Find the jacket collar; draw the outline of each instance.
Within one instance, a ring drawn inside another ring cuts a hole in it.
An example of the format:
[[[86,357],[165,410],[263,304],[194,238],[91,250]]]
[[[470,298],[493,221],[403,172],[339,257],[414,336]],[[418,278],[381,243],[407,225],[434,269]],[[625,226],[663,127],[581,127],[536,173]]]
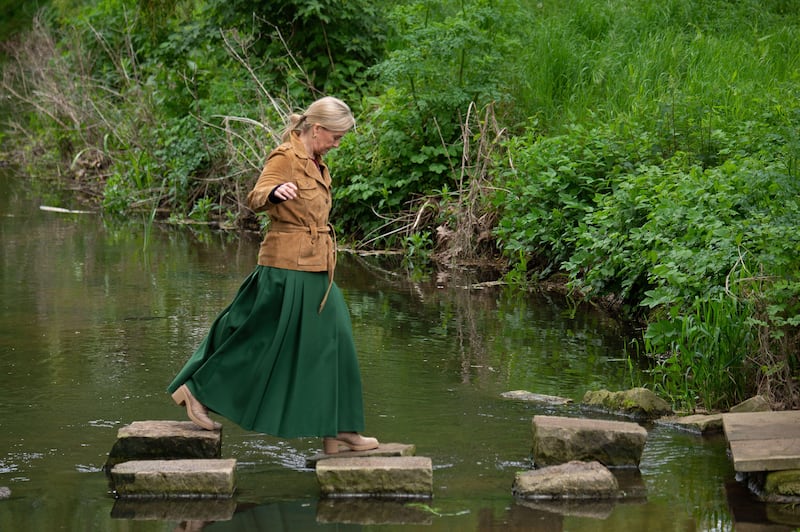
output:
[[[290,141],[293,149],[297,156],[305,161],[304,166],[304,171],[308,176],[313,178],[326,186],[326,188],[330,188],[330,179],[327,167],[323,161],[318,161],[319,167],[306,151],[305,145],[300,138],[299,134],[293,131],[290,135]]]

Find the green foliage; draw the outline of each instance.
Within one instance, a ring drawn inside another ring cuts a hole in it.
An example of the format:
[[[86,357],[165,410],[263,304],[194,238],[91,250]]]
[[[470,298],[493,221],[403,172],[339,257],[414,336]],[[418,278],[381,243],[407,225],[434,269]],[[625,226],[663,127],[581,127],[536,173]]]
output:
[[[398,35],[386,59],[373,69],[383,83],[398,89],[399,96],[411,98],[415,111],[419,113],[420,125],[427,126],[433,120],[439,121],[447,139],[448,128],[444,125],[460,122],[459,112],[463,112],[472,100],[479,105],[508,98],[510,95],[503,93],[502,82],[504,60],[521,44],[512,32],[524,19],[524,13],[516,2],[483,0],[436,2],[421,0],[394,8],[390,19]],[[498,76],[487,76],[486,72],[496,72]]]
[[[434,138],[435,131],[427,135],[418,134],[420,125],[417,116],[394,106],[401,103],[390,96],[381,99],[366,118],[360,121],[356,132],[346,136],[340,148],[330,156],[331,166],[339,176],[347,176],[347,181],[337,185],[335,192],[336,219],[345,232],[356,238],[365,236],[383,223],[375,214],[392,215],[402,211],[419,191],[435,187],[440,188],[452,179],[449,161],[460,154],[460,148],[456,145],[443,145],[441,138]]]
[[[800,394],[800,285],[796,275],[785,275],[773,280],[747,272],[748,276],[737,280],[741,290],[747,293],[755,308],[750,320],[753,329],[757,331],[758,348],[751,363],[757,370],[756,381],[763,392],[776,399],[777,405],[791,408],[797,404],[797,399]]]
[[[665,307],[666,311],[650,322],[643,339],[643,346],[654,362],[649,371],[653,388],[679,407],[693,410],[699,406],[712,410],[724,410],[755,393],[759,393],[773,399],[777,406],[789,407],[797,398],[800,363],[798,348],[800,337],[800,289],[795,272],[789,276],[793,280],[766,277],[750,270],[744,262],[739,262],[727,277],[725,290],[712,295],[699,295],[690,305]],[[634,366],[633,357],[629,357],[629,365]]]
[[[597,115],[611,117],[619,113],[635,113],[638,120],[661,119],[660,103],[670,102],[677,89],[685,93],[680,101],[692,101],[703,109],[720,105],[735,114],[730,118],[741,119],[735,113],[746,111],[749,97],[768,80],[773,83],[792,79],[798,66],[797,20],[800,8],[779,5],[782,0],[766,3],[759,0],[712,0],[701,2],[694,0],[641,0],[546,2],[531,0],[524,44],[510,60],[509,69],[518,74],[508,80],[510,93],[514,94],[517,117],[536,116],[544,130],[560,127],[565,122],[592,122]]]
[[[39,98],[59,104],[30,134],[42,137],[57,136],[62,158],[68,160],[87,145],[99,146],[101,137],[113,136],[113,141],[104,145],[105,155],[115,166],[104,176],[103,205],[111,211],[122,212],[156,204],[174,213],[188,212],[199,196],[229,203],[220,212],[243,212],[239,191],[248,187],[234,176],[257,174],[273,139],[250,139],[248,131],[231,129],[229,117],[238,117],[276,129],[295,98],[307,103],[322,92],[357,94],[366,81],[366,68],[381,55],[386,32],[382,10],[371,2],[309,1],[273,2],[223,1],[104,0],[90,3],[59,1],[39,34],[48,50],[31,49],[39,64],[17,75],[28,94],[21,97],[28,104]],[[233,176],[205,178],[227,168]],[[65,51],[61,54],[49,43],[56,39]],[[24,80],[34,75],[40,87]],[[229,160],[245,153],[245,160]],[[272,98],[273,90],[284,95]]]
[[[792,220],[798,213],[795,198],[798,191],[796,177],[785,172],[785,158],[795,149],[792,138],[779,138],[780,125],[749,123],[729,133],[718,131],[713,134],[724,147],[719,154],[728,158],[719,165],[705,170],[685,154],[677,154],[660,166],[641,166],[616,178],[612,193],[598,197],[590,212],[583,218],[574,253],[564,266],[576,279],[581,278],[581,289],[600,294],[615,293],[651,308],[686,303],[698,295],[711,293],[723,285],[725,277],[743,254],[773,271],[784,272],[800,244],[792,229]],[[742,150],[752,150],[754,141],[763,146],[743,157]],[[763,136],[765,130],[773,132],[768,138]]]
[[[699,404],[710,410],[725,410],[756,392],[745,384],[753,381],[754,368],[746,361],[755,349],[754,329],[750,322],[751,310],[747,304],[725,294],[720,294],[709,298],[695,300],[687,313],[651,323],[644,337],[646,350],[656,355],[657,360],[652,372],[655,391],[679,407],[693,411]]]
[[[29,26],[32,19],[35,15],[37,10],[40,10],[48,4],[48,0],[42,0],[36,3],[28,2],[20,2],[17,0],[2,0],[0,3],[0,42],[4,42],[17,34],[25,31]],[[5,59],[4,55],[4,51],[0,50],[0,60]]]
[[[418,233],[414,233],[408,236],[404,240],[405,258],[408,263],[419,262],[427,262],[432,252],[433,242],[430,232],[425,231]]]
[[[191,212],[189,214],[189,218],[200,221],[209,221],[211,212],[217,208],[214,204],[212,199],[208,197],[203,197],[198,200],[193,207]]]
[[[520,250],[513,265],[504,276],[504,280],[507,286],[511,287],[516,290],[523,290],[528,284],[530,280],[528,270],[528,256],[525,252]]]
[[[160,138],[155,142],[158,147],[154,152],[162,163],[163,173],[168,189],[168,195],[173,201],[175,205],[185,205],[186,200],[190,193],[190,185],[192,178],[202,177],[203,170],[207,167],[210,156],[204,137],[203,131],[192,117],[188,116],[178,121],[173,121],[170,128],[158,131]],[[207,186],[204,193],[208,193]]]
[[[554,271],[574,253],[576,241],[585,217],[593,210],[599,197],[612,191],[613,179],[639,164],[647,155],[636,151],[642,151],[643,144],[616,135],[606,126],[590,129],[575,124],[564,135],[545,137],[534,131],[511,139],[508,144],[508,157],[512,160],[513,170],[508,171],[493,201],[501,214],[496,235],[506,254],[515,258],[521,253],[529,254],[543,271]]]
[[[701,134],[684,136],[674,144],[675,128],[650,130],[647,123],[621,119],[588,129],[574,125],[558,136],[517,137],[507,144],[512,166],[494,200],[502,214],[495,232],[517,275],[524,259],[535,263],[535,273],[567,271],[572,289],[594,299],[615,298],[629,317],[640,317],[647,321],[645,354],[659,361],[653,374],[655,386],[663,393],[692,409],[698,402],[708,408],[724,408],[760,383],[769,390],[780,388],[781,401],[795,401],[798,342],[797,312],[800,239],[795,228],[800,212],[797,155],[800,112],[794,90],[781,85],[772,97],[761,93],[748,110],[749,120],[730,123],[720,119],[727,109],[709,109],[702,121],[716,126]],[[733,274],[745,263],[765,281],[740,291],[741,301],[727,301]],[[780,308],[789,319],[773,318],[769,310]],[[778,299],[784,303],[772,305],[765,302]]]
[[[364,102],[365,114],[360,122],[355,142],[346,142],[335,156],[337,173],[347,176],[347,182],[337,189],[336,198],[340,222],[345,231],[358,237],[376,230],[383,223],[374,215],[392,216],[407,208],[414,198],[429,192],[456,187],[463,149],[462,129],[470,103],[482,105],[495,101],[509,101],[511,97],[504,85],[504,60],[519,47],[519,28],[526,15],[517,2],[480,0],[437,2],[419,0],[397,5],[389,14],[394,31],[386,58],[371,69],[384,93]]]
[[[385,8],[378,3],[365,0],[207,0],[208,7],[204,17],[222,28],[234,28],[262,37],[252,43],[254,55],[264,59],[262,82],[268,85],[290,84],[290,94],[298,100],[308,101],[314,93],[335,93],[344,98],[359,94],[367,80],[366,68],[376,62],[383,54],[384,40],[388,30],[384,17]]]

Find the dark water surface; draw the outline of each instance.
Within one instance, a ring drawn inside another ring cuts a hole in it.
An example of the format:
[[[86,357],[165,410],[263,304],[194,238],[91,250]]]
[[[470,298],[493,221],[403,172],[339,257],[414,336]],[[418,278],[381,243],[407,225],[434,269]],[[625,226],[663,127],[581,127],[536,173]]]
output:
[[[0,531],[101,530],[115,531],[200,529],[202,522],[182,523],[180,515],[206,516],[227,513],[231,519],[204,524],[207,531],[336,529],[341,530],[732,530],[734,525],[729,499],[737,488],[722,439],[705,439],[663,427],[651,427],[640,470],[647,498],[638,502],[553,508],[515,502],[510,492],[515,472],[529,468],[530,424],[533,414],[592,416],[577,406],[545,407],[502,399],[501,392],[520,389],[579,400],[587,389],[625,387],[628,369],[621,355],[624,339],[613,323],[585,310],[570,320],[564,303],[536,297],[512,297],[500,289],[464,290],[457,278],[440,290],[431,279],[411,283],[404,272],[388,271],[376,263],[342,254],[336,276],[351,310],[364,381],[368,433],[386,442],[415,443],[418,455],[431,457],[434,465],[434,498],[424,506],[370,501],[320,501],[314,472],[305,468],[305,460],[322,447],[318,439],[284,440],[244,431],[224,420],[223,456],[238,459],[236,501],[183,506],[129,505],[114,501],[101,468],[121,426],[137,420],[185,418],[164,389],[254,265],[259,237],[137,223],[110,223],[93,214],[65,214],[40,210],[39,205],[59,201],[40,192],[32,194],[6,175],[0,178],[0,485],[11,488],[12,498],[0,502]],[[741,504],[757,514],[765,509],[745,499]]]

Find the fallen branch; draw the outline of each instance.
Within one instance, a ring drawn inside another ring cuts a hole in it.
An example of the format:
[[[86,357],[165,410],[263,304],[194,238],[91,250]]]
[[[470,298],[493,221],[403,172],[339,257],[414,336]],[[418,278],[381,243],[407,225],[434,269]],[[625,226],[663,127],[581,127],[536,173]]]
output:
[[[95,214],[95,211],[78,210],[74,210],[57,207],[47,206],[43,205],[39,207],[40,210],[45,211],[58,213],[73,214]]]

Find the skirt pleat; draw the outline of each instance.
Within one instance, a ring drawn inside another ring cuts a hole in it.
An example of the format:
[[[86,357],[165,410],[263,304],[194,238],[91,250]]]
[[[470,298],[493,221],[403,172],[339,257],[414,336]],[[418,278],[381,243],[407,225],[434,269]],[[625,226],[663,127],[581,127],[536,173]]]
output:
[[[334,283],[323,311],[319,313],[318,308],[329,283],[326,272],[305,272],[258,266],[254,272],[245,279],[231,304],[215,319],[206,337],[169,386],[170,393],[185,383],[198,400],[211,410],[247,429],[280,437],[331,436],[343,431],[363,432],[364,419],[361,379],[349,314],[340,290]]]

